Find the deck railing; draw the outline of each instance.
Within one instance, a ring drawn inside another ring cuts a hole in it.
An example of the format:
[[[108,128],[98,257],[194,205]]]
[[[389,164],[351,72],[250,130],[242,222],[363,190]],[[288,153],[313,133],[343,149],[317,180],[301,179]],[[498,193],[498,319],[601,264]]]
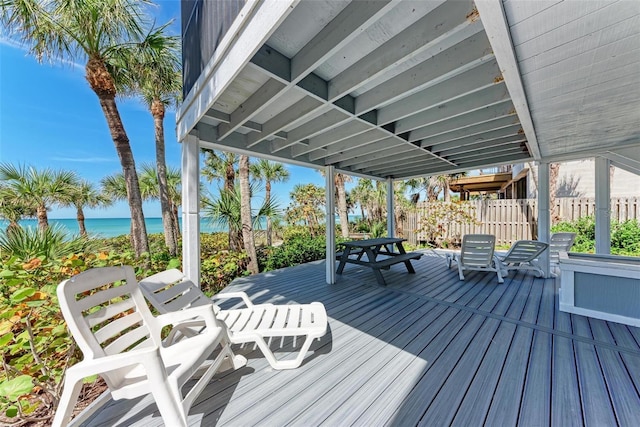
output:
[[[523,199],[511,200],[503,199],[501,200],[481,200],[462,202],[469,213],[475,215],[479,224],[446,224],[449,236],[460,237],[466,234],[478,233],[495,234],[497,245],[511,245],[514,241],[524,239],[531,239],[537,236],[537,199]],[[556,212],[561,221],[574,221],[581,217],[595,215],[595,198],[557,198],[556,203]],[[418,232],[422,216],[429,215],[429,202],[423,202],[418,204],[415,212],[410,212],[400,226],[404,236],[409,242],[415,244],[428,238],[422,233]],[[640,197],[631,197],[629,198],[611,198],[611,219],[621,222],[630,219],[640,220]]]

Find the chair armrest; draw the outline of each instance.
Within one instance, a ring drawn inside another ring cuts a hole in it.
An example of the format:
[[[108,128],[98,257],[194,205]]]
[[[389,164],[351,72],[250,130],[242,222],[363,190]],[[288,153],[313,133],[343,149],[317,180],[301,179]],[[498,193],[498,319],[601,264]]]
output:
[[[248,308],[253,307],[253,304],[245,292],[227,292],[223,293],[214,295],[211,299],[214,300],[226,299],[237,298],[241,298],[245,304]]]
[[[161,360],[159,349],[157,346],[139,349],[113,355],[104,356],[93,359],[86,359],[70,367],[69,370],[73,370],[75,374],[84,377],[90,376],[118,369],[139,364],[147,363],[153,360]]]
[[[199,306],[173,312],[162,314],[155,318],[161,328],[168,325],[173,325],[182,324],[187,321],[194,321],[195,318],[200,317],[203,319],[207,327],[212,329],[218,326],[214,313],[212,305]]]

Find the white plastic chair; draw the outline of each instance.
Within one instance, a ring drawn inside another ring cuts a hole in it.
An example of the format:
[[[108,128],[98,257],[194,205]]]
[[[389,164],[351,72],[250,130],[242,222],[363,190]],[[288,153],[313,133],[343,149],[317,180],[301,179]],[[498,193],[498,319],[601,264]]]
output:
[[[453,261],[457,264],[460,280],[465,280],[463,270],[472,270],[492,272],[496,272],[498,279],[498,283],[505,283],[501,271],[496,264],[494,257],[495,236],[487,234],[468,234],[463,236],[462,245],[460,253],[447,258],[447,264],[449,268]]]
[[[550,238],[549,245],[549,258],[551,263],[558,264],[559,262],[559,252],[568,252],[571,247],[572,247],[576,237],[576,233],[570,232],[558,232],[552,234]]]
[[[155,317],[151,313],[137,283],[133,269],[129,266],[98,268],[86,271],[61,283],[57,290],[61,311],[74,338],[84,355],[84,360],[67,369],[63,393],[53,421],[54,426],[67,425],[82,385],[83,378],[98,374],[104,379],[114,400],[129,399],[152,393],[166,426],[186,426],[188,410],[223,362],[231,363],[235,369],[246,365],[246,359],[232,353],[223,327],[208,308],[200,307]],[[161,340],[161,329],[165,326],[178,323],[196,317],[207,325],[206,332],[166,347]],[[205,370],[201,377],[183,398],[181,389],[197,372]]]
[[[544,272],[536,262],[537,258],[550,246],[546,243],[532,240],[521,240],[515,242],[506,254],[502,256],[498,255],[495,256],[502,275],[506,276],[510,270],[530,270],[535,271],[537,276],[540,277],[544,275]]]
[[[223,321],[228,328],[230,341],[235,344],[241,344],[253,342],[259,347],[267,360],[274,369],[292,369],[300,366],[314,339],[324,336],[327,329],[327,317],[324,305],[318,302],[293,305],[253,304],[245,292],[227,292],[216,295],[210,299],[191,281],[175,268],[155,274],[142,280],[139,284],[144,295],[160,313],[168,313],[196,306],[207,306],[212,308],[218,319]],[[294,347],[298,336],[305,338],[295,359],[277,360],[270,347],[273,338],[280,338],[281,345],[285,337],[293,337]],[[241,298],[246,308],[223,310],[211,301],[230,298]],[[185,329],[185,335],[189,335],[189,329]]]

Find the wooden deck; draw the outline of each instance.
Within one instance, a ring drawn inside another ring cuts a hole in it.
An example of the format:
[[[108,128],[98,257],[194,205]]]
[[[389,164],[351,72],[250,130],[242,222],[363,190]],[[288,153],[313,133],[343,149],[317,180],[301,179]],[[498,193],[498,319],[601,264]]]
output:
[[[552,426],[592,425],[601,426],[636,426],[640,421],[640,329],[557,311],[559,279],[538,279],[531,274],[513,273],[499,286],[495,274],[468,272],[465,282],[459,281],[455,268],[446,269],[444,258],[427,251],[421,260],[413,262],[417,274],[408,274],[402,264],[382,272],[389,286],[378,286],[371,269],[349,264],[334,286],[325,284],[324,261],[235,280],[230,289],[246,291],[255,302],[296,303],[323,301],[329,316],[330,333],[315,344],[301,368],[288,371],[273,371],[258,351],[238,349],[250,359],[246,368],[217,375],[190,411],[191,426],[234,425],[299,426],[328,425],[371,425]],[[84,425],[91,426],[146,426],[163,425],[153,400],[147,397],[135,400],[111,402]]]

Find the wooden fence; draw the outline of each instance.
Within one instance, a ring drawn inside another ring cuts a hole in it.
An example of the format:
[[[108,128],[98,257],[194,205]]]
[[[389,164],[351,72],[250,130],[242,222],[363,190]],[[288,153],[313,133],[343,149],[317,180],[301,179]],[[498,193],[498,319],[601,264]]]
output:
[[[537,237],[537,199],[524,199],[510,200],[482,200],[463,202],[467,212],[475,216],[479,224],[442,224],[448,231],[448,235],[456,240],[465,234],[478,233],[492,234],[496,236],[496,245],[511,245],[515,240],[530,239]],[[595,215],[595,198],[557,198],[556,203],[556,211],[561,221],[573,221],[581,217]],[[418,203],[417,209],[407,215],[406,219],[399,224],[404,237],[413,244],[426,240],[426,235],[418,232],[422,217],[429,214],[429,202]],[[640,220],[640,197],[630,198],[611,198],[611,220],[622,221],[633,219]]]

